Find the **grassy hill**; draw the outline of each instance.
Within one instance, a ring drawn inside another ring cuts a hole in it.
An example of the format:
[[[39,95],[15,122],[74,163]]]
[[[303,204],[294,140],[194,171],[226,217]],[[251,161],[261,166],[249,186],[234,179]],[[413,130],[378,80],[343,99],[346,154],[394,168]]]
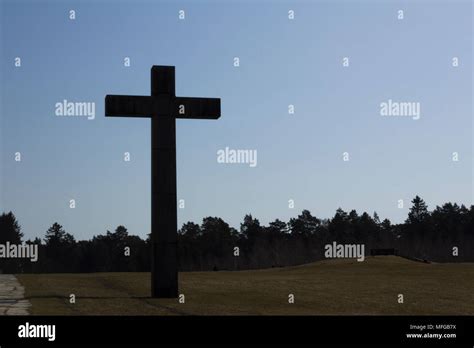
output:
[[[179,315],[183,314],[204,315],[305,315],[414,314],[474,314],[474,263],[444,264],[425,264],[393,256],[367,257],[365,262],[345,259],[323,261],[295,267],[235,272],[180,272],[180,293],[185,294],[185,304],[180,304],[177,299],[150,299],[150,273],[41,274],[21,274],[17,277],[26,288],[26,296],[32,303],[31,313],[45,315]],[[76,304],[69,304],[69,294],[76,294]],[[288,294],[295,294],[295,304],[288,304]],[[404,304],[398,304],[398,294],[404,294]]]

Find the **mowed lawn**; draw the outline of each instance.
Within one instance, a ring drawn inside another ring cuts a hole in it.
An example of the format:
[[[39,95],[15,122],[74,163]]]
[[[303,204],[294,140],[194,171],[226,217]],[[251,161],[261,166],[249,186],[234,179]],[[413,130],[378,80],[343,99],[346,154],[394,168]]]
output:
[[[393,256],[367,257],[364,263],[346,259],[323,261],[295,267],[248,271],[186,272],[179,274],[180,292],[185,295],[185,304],[179,303],[177,299],[150,299],[150,273],[38,274],[20,274],[17,279],[26,287],[26,296],[32,303],[31,314],[52,315],[246,315],[354,315],[396,314],[474,315],[474,263],[446,264],[424,264]],[[69,304],[69,294],[76,294],[76,304]],[[404,294],[404,304],[398,304],[398,294]],[[288,294],[294,294],[294,304],[288,303]]]

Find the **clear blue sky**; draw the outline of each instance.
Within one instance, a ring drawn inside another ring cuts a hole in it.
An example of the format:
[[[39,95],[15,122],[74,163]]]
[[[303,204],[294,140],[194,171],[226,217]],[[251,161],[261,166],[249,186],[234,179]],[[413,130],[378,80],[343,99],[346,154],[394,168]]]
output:
[[[218,120],[177,120],[178,199],[185,199],[186,209],[178,209],[179,225],[187,221],[201,222],[204,216],[219,216],[236,228],[248,212],[266,224],[276,218],[286,220],[307,209],[320,218],[331,217],[338,207],[368,211],[401,223],[406,216],[410,200],[418,193],[431,208],[448,201],[473,204],[472,5],[470,1],[289,1],[156,1],[1,1],[1,192],[0,211],[14,211],[27,238],[44,235],[47,228],[56,220],[78,239],[90,238],[123,223],[131,233],[143,236],[150,230],[150,119],[110,118],[104,117],[104,95],[109,94],[149,95],[151,65],[176,65],[176,95],[222,97],[222,117]],[[379,116],[379,103],[389,100],[421,102],[421,120]],[[63,100],[96,102],[96,119],[55,117],[55,104]],[[258,166],[218,164],[216,152],[226,147],[258,150]],[[342,68],[342,57],[350,56],[350,67]],[[295,21],[287,20],[288,9],[295,10]],[[186,10],[186,20],[178,20],[178,10]],[[131,152],[131,162],[123,162],[123,152]],[[405,209],[397,209],[397,199],[405,199]],[[451,67],[452,57],[459,57],[459,68]],[[295,104],[295,115],[287,114],[288,104]],[[21,57],[22,68],[14,67],[14,57]],[[405,11],[405,20],[396,19],[399,8]],[[131,57],[131,67],[123,67],[123,58]],[[22,153],[22,162],[13,161],[17,150]],[[350,162],[341,161],[345,150],[350,153]],[[459,162],[451,162],[453,151],[459,152]],[[234,56],[240,57],[241,67],[233,67]],[[77,12],[73,22],[68,17],[70,8]],[[69,199],[76,199],[76,209],[69,209]],[[295,199],[295,209],[288,209],[288,199]]]

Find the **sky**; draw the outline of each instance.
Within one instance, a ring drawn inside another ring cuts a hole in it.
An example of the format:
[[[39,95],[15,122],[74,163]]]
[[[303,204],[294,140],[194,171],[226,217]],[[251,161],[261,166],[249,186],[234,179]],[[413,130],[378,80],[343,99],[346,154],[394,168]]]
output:
[[[188,221],[200,223],[205,216],[219,216],[236,229],[248,212],[265,224],[277,218],[286,221],[307,209],[320,218],[331,218],[337,209],[373,212],[394,222],[404,222],[414,195],[420,195],[431,209],[448,201],[473,205],[473,143],[472,74],[473,11],[471,1],[263,1],[22,1],[0,0],[0,127],[0,212],[14,211],[26,238],[42,237],[56,220],[78,239],[88,239],[124,224],[130,233],[144,237],[150,230],[150,120],[146,118],[113,118],[104,116],[104,97],[108,94],[150,95],[150,69],[152,65],[175,65],[177,96],[221,98],[222,116],[217,120],[176,120],[178,199],[184,199],[185,207],[178,210],[178,227]],[[380,104],[389,100],[420,104],[420,119],[380,115]],[[63,101],[95,103],[95,118],[55,116],[55,104]],[[257,166],[217,162],[217,152],[224,148],[257,150]],[[185,20],[179,19],[179,10],[185,10]],[[234,57],[240,58],[240,67],[234,67]],[[124,161],[124,152],[130,152],[130,162]],[[131,65],[124,67],[124,58],[129,56]],[[16,57],[21,58],[21,67],[14,66]],[[294,114],[287,113],[289,104],[294,105]],[[343,57],[349,57],[349,66],[343,66]],[[70,209],[70,199],[75,199],[76,208]],[[288,19],[288,11],[294,10],[294,19]],[[349,161],[343,161],[343,152],[349,153]],[[453,58],[457,57],[460,65],[453,67]],[[70,10],[75,10],[75,20],[70,19]],[[17,152],[21,152],[21,161],[14,160]],[[457,152],[459,161],[453,161],[453,152]],[[397,206],[400,199],[404,200],[404,208]],[[399,10],[403,10],[404,18],[399,20]]]

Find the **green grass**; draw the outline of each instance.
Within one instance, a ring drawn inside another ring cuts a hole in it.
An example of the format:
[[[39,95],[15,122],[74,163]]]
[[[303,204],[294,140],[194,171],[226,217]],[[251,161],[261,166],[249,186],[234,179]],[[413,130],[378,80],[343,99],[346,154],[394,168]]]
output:
[[[203,315],[357,315],[365,314],[400,315],[474,315],[474,263],[446,264],[424,264],[392,256],[366,258],[366,262],[344,259],[323,261],[295,267],[235,272],[185,272],[179,274],[180,292],[185,295],[185,304],[178,303],[177,299],[150,299],[150,273],[38,274],[22,274],[17,277],[26,288],[26,296],[32,303],[31,313],[38,315],[178,315],[182,314]],[[76,295],[76,304],[70,304],[68,296],[72,293]],[[290,293],[295,295],[295,304],[289,304],[287,298]],[[398,293],[404,295],[404,304],[397,303]]]

